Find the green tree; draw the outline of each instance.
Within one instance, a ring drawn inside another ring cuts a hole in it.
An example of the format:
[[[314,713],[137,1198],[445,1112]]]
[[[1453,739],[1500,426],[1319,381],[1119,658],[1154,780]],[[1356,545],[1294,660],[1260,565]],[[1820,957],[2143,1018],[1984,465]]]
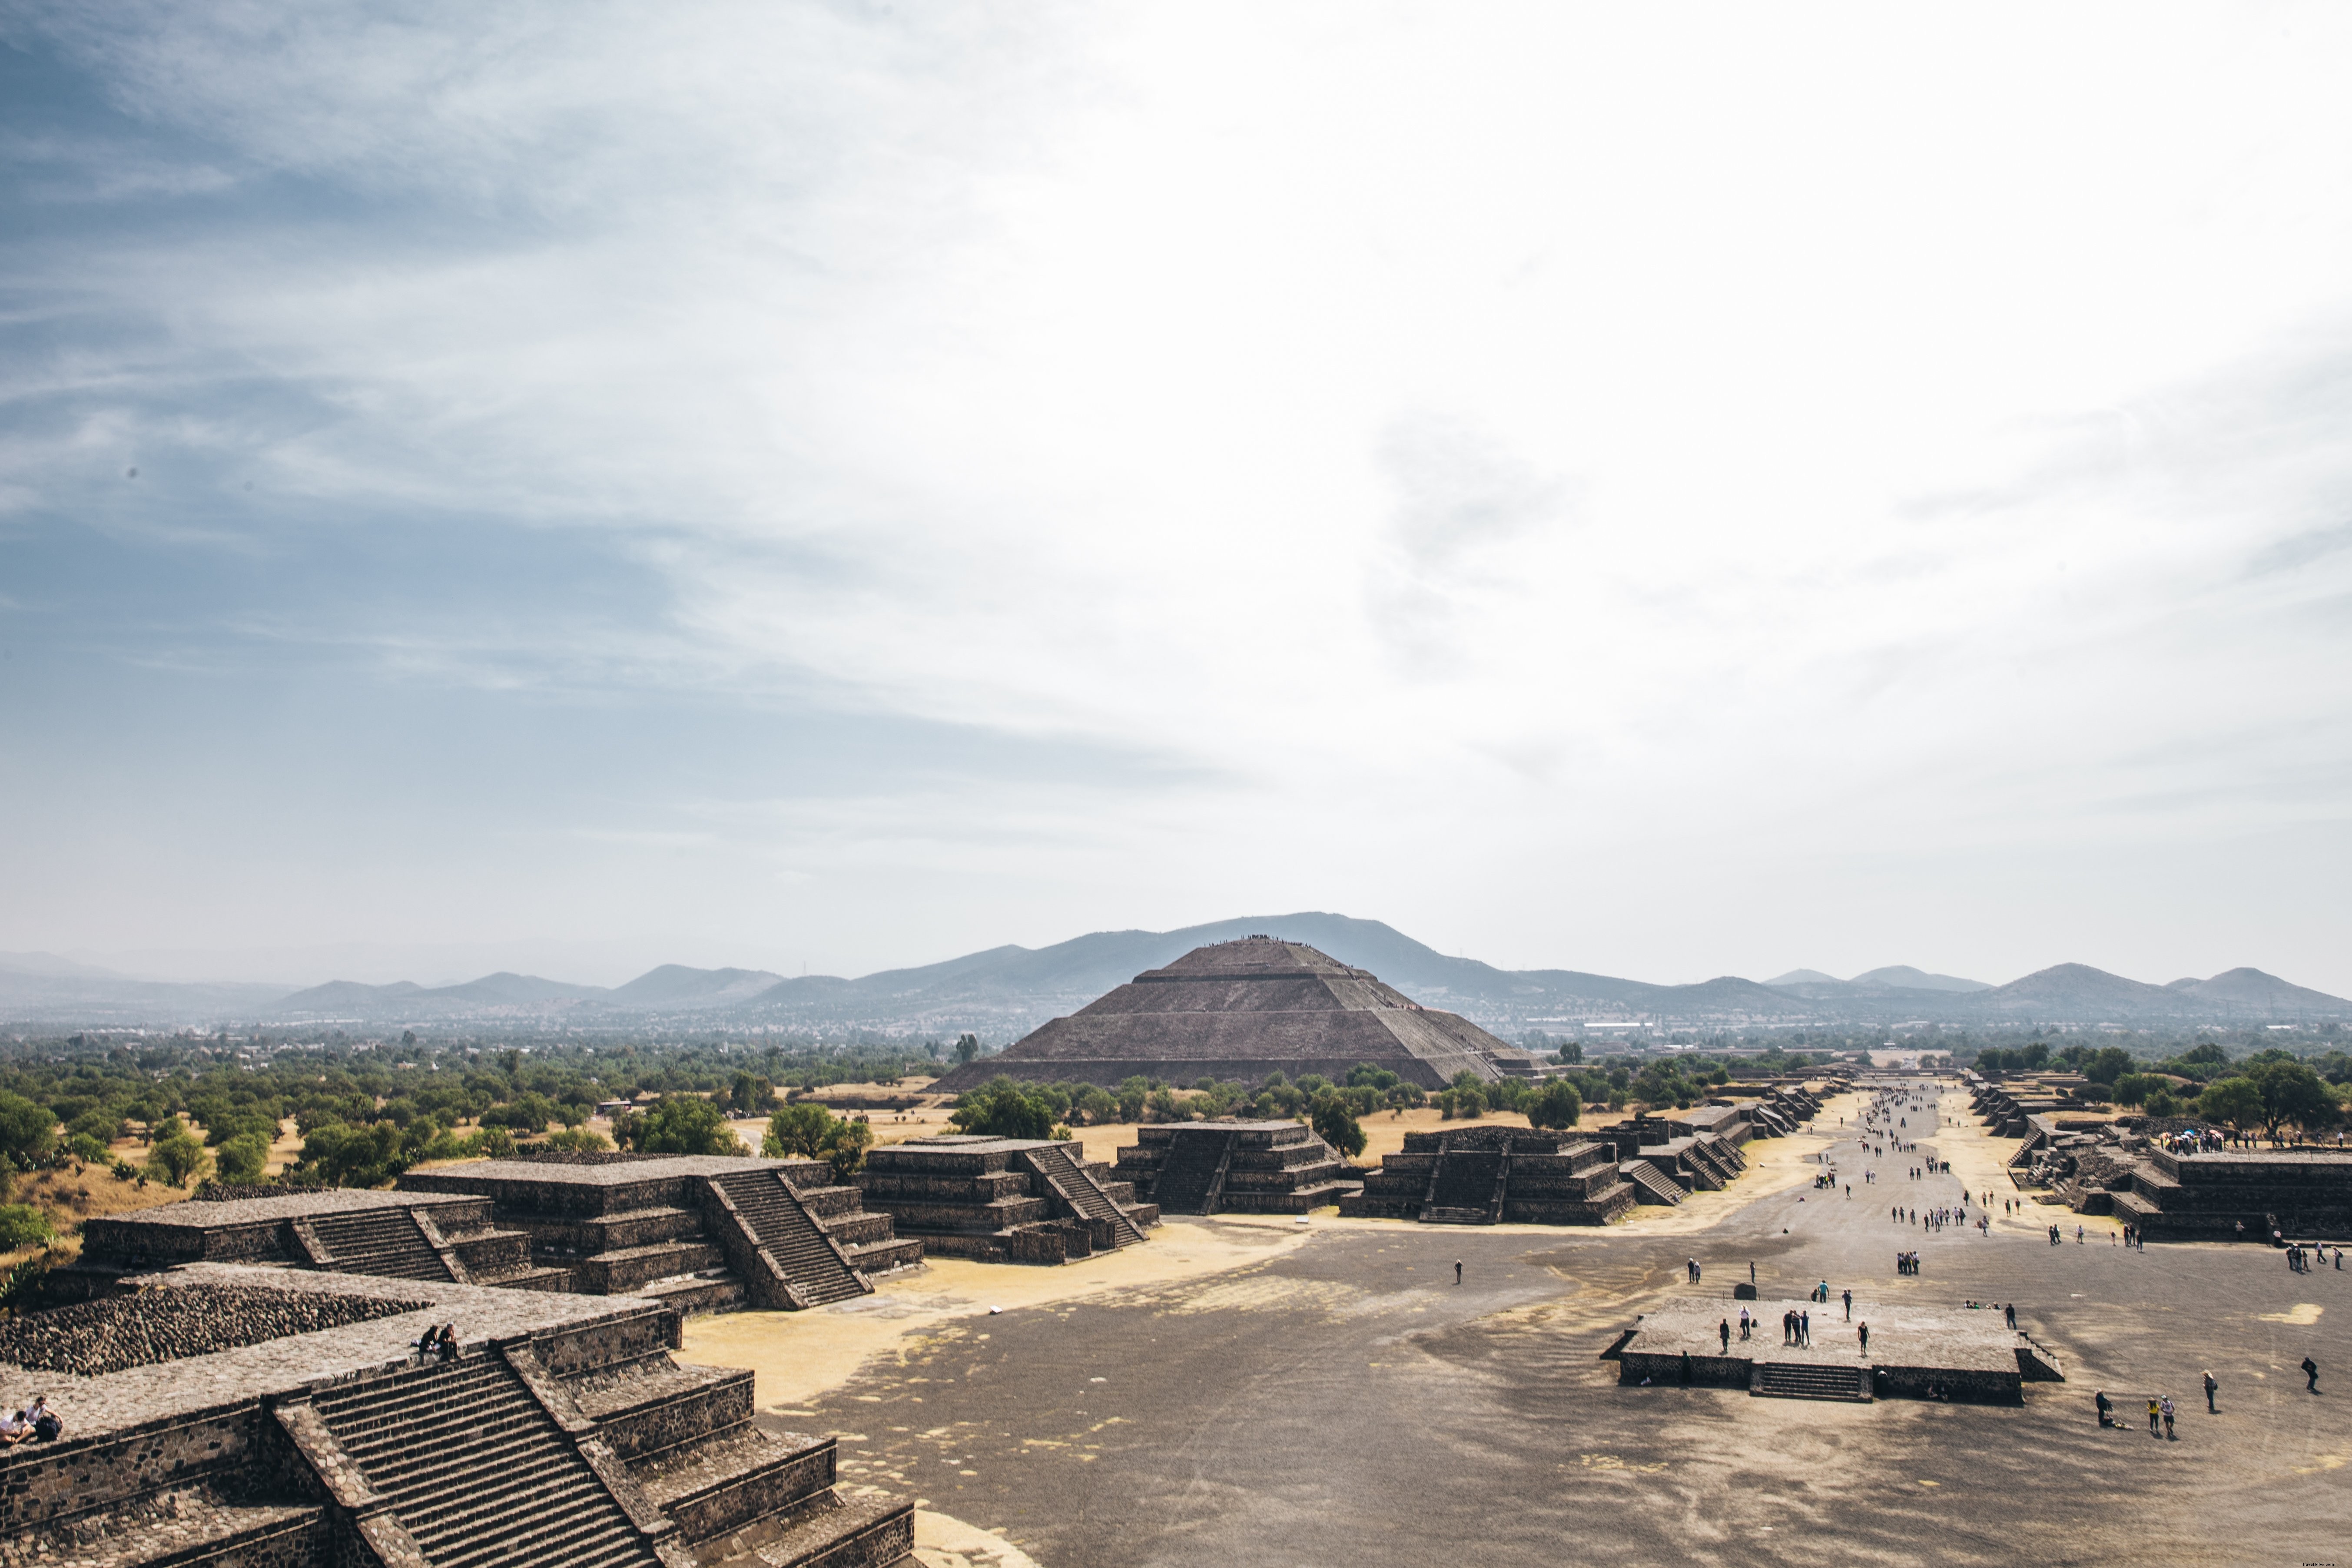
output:
[[[1140,1076],[1133,1076],[1122,1080],[1116,1091],[1120,1121],[1128,1122],[1139,1122],[1141,1119],[1144,1106],[1150,1091],[1149,1081]]]
[[[803,1100],[787,1105],[772,1113],[761,1143],[761,1154],[767,1158],[819,1158],[830,1145],[837,1121],[821,1103]]]
[[[1030,1140],[1046,1140],[1052,1130],[1055,1117],[1050,1103],[1041,1096],[1033,1096],[1008,1076],[1000,1075],[980,1088],[962,1096],[949,1121],[961,1131],[972,1135]]]
[[[56,1145],[56,1118],[49,1109],[6,1090],[0,1090],[0,1152],[20,1170],[34,1169],[49,1158]]]
[[[2261,1125],[2264,1108],[2261,1090],[2244,1077],[2232,1077],[2217,1080],[2206,1087],[2197,1101],[2197,1112],[2204,1120],[2229,1127],[2241,1133]]]
[[[1317,1098],[1311,1105],[1308,1121],[1315,1133],[1344,1156],[1351,1158],[1363,1152],[1367,1140],[1349,1100],[1340,1095],[1328,1093]]]
[[[167,1119],[157,1131],[146,1161],[147,1175],[181,1187],[203,1168],[206,1158],[203,1145],[188,1133],[185,1124],[176,1118]]]
[[[55,1233],[47,1216],[37,1207],[26,1205],[0,1205],[0,1250],[9,1250],[32,1246],[49,1239]]]
[[[740,1156],[747,1152],[718,1104],[693,1094],[667,1094],[643,1113],[634,1132],[635,1146],[640,1153]]]
[[[2111,1046],[2100,1048],[2087,1057],[2082,1064],[2083,1076],[2092,1084],[2112,1085],[2131,1068],[2132,1057],[2123,1047]]]
[[[826,1150],[835,1184],[844,1183],[863,1165],[866,1154],[874,1141],[870,1125],[866,1121],[851,1119],[837,1122]]]
[[[2297,1061],[2272,1059],[2252,1067],[2247,1075],[2263,1100],[2262,1124],[2266,1137],[2274,1143],[2282,1142],[2284,1128],[2292,1125],[2309,1134],[2334,1125],[2340,1115],[2336,1102],[2323,1080],[2307,1067]]]
[[[744,1069],[735,1074],[730,1093],[731,1107],[740,1114],[748,1116],[760,1114],[767,1110],[773,1100],[774,1088],[771,1080]]]
[[[1549,1079],[1529,1098],[1525,1108],[1531,1125],[1538,1128],[1562,1130],[1577,1125],[1582,1112],[1582,1100],[1576,1085],[1565,1077]]]
[[[1426,1093],[1420,1086],[1409,1083],[1401,1083],[1387,1091],[1383,1098],[1386,1105],[1392,1112],[1401,1114],[1402,1110],[1420,1107],[1427,1102]]]
[[[228,1184],[249,1184],[260,1181],[264,1173],[269,1152],[269,1144],[257,1133],[244,1132],[226,1140],[217,1147],[215,1157],[216,1179]]]

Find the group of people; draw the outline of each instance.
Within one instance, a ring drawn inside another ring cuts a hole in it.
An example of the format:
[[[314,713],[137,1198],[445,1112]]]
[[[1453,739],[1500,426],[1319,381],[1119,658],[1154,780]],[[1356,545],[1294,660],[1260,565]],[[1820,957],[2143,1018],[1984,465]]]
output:
[[[1783,1313],[1784,1346],[1811,1346],[1810,1312],[1792,1309]]]
[[[2292,1272],[2310,1272],[2314,1267],[2326,1267],[2330,1254],[2325,1244],[2307,1248],[2301,1244],[2294,1244],[2286,1248],[2287,1262]],[[2344,1249],[2340,1243],[2334,1250],[2334,1268],[2338,1270],[2343,1269]]]
[[[45,1394],[35,1398],[30,1405],[0,1416],[0,1446],[11,1446],[27,1440],[46,1442],[56,1440],[61,1434],[63,1426],[62,1419],[47,1406]]]
[[[444,1361],[454,1359],[458,1353],[458,1346],[453,1324],[445,1324],[436,1328],[429,1326],[418,1340],[411,1342],[411,1348],[415,1350],[420,1361],[437,1359]]]
[[[1920,1255],[1916,1250],[1909,1251],[1899,1251],[1895,1256],[1898,1275],[1916,1275],[1921,1272]]]

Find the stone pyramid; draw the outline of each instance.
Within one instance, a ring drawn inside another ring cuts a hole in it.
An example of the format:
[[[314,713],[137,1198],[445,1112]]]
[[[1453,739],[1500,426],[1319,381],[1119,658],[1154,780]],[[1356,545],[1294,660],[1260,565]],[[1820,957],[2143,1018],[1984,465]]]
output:
[[[1199,947],[1164,968],[1146,972],[1071,1016],[1051,1020],[1000,1054],[955,1068],[933,1087],[958,1093],[1002,1074],[1030,1081],[1084,1081],[1110,1087],[1138,1074],[1187,1086],[1204,1076],[1256,1085],[1276,1070],[1292,1079],[1312,1072],[1338,1081],[1358,1063],[1370,1063],[1427,1089],[1442,1088],[1465,1068],[1486,1080],[1534,1075],[1534,1058],[1453,1014],[1423,1007],[1391,986],[1307,945],[1255,936]]]

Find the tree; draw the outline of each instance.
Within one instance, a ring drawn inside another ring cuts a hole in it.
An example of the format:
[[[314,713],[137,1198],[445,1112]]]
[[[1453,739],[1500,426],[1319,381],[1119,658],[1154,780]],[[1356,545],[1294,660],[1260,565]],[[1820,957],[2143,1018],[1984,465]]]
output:
[[[218,1180],[230,1184],[249,1184],[258,1182],[264,1174],[269,1152],[269,1144],[257,1134],[248,1131],[228,1138],[218,1146],[215,1154],[215,1174]]]
[[[730,1096],[732,1107],[739,1114],[749,1116],[761,1113],[773,1101],[774,1086],[766,1079],[744,1069],[735,1073]]]
[[[2123,1047],[2111,1046],[2101,1048],[2090,1054],[2082,1063],[2081,1070],[2086,1080],[2094,1084],[2111,1085],[2131,1068],[2132,1058]]]
[[[2245,1075],[2261,1095],[2263,1103],[2262,1122],[2266,1137],[2274,1143],[2281,1142],[2284,1128],[2291,1124],[2308,1133],[2334,1125],[2340,1112],[2326,1084],[2307,1067],[2294,1060],[2270,1060],[2254,1067]]]
[[[1034,1097],[1007,1075],[1000,1075],[982,1086],[963,1095],[950,1120],[961,1131],[972,1135],[1030,1140],[1046,1140],[1055,1122],[1051,1104],[1041,1097]]]
[[[870,1125],[864,1120],[844,1120],[836,1123],[827,1152],[835,1184],[845,1183],[863,1163],[866,1151],[874,1142]]]
[[[47,1160],[54,1150],[56,1140],[56,1118],[50,1110],[8,1091],[0,1090],[0,1152],[20,1170],[33,1169]]]
[[[1575,1126],[1581,1117],[1582,1099],[1575,1084],[1565,1078],[1556,1078],[1548,1081],[1531,1096],[1525,1108],[1532,1127],[1562,1130]]]
[[[1554,1054],[1556,1061],[1562,1065],[1573,1065],[1581,1063],[1583,1059],[1583,1049],[1580,1043],[1573,1041],[1563,1041]]]
[[[304,1142],[289,1176],[318,1184],[361,1188],[382,1186],[406,1168],[400,1129],[386,1121],[362,1127],[331,1121],[317,1126],[305,1134]]]
[[[761,1155],[771,1158],[817,1158],[827,1149],[836,1121],[822,1104],[810,1100],[801,1100],[787,1105],[772,1114],[761,1145]]]
[[[1402,1082],[1386,1091],[1383,1103],[1394,1113],[1401,1114],[1403,1110],[1417,1108],[1426,1103],[1427,1095],[1420,1086]]]
[[[0,1205],[0,1251],[33,1246],[48,1239],[54,1235],[51,1222],[38,1207],[26,1205]]]
[[[690,1155],[743,1156],[747,1152],[717,1103],[693,1094],[668,1094],[660,1099],[639,1118],[635,1131],[635,1145],[638,1152]]]
[[[1318,1098],[1313,1106],[1309,1123],[1317,1135],[1344,1155],[1351,1158],[1361,1153],[1366,1146],[1367,1139],[1350,1105],[1338,1094],[1328,1094]]]
[[[2242,1076],[2219,1079],[2206,1087],[2197,1101],[2197,1113],[2206,1121],[2227,1126],[2241,1133],[2261,1124],[2264,1108],[2261,1089]]]
[[[201,1170],[206,1158],[203,1145],[188,1133],[185,1124],[175,1117],[166,1121],[157,1131],[147,1158],[147,1174],[180,1187]]]
[[[2126,1073],[2114,1079],[2113,1091],[2116,1101],[2121,1105],[2136,1107],[2144,1105],[2148,1096],[2168,1087],[2169,1081],[2158,1074]]]
[[[2142,1108],[2150,1118],[2166,1119],[2181,1115],[2184,1108],[2183,1103],[2175,1093],[2168,1081],[2158,1079],[2158,1087],[2147,1095]]]
[[[975,1035],[967,1033],[960,1036],[955,1047],[957,1062],[961,1065],[968,1065],[978,1058],[980,1051],[980,1042]]]

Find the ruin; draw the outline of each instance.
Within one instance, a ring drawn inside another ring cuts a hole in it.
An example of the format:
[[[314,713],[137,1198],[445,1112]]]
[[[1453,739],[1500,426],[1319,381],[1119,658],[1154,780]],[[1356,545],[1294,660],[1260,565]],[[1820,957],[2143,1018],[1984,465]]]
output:
[[[1115,1173],[1166,1213],[1211,1215],[1223,1212],[1306,1214],[1315,1208],[1343,1202],[1362,1189],[1349,1167],[1331,1146],[1302,1123],[1293,1121],[1230,1120],[1142,1127],[1138,1131],[1139,1143],[1120,1148]]]
[[[363,1565],[367,1568],[873,1568],[912,1562],[912,1505],[894,1499],[838,1494],[834,1438],[766,1433],[753,1425],[751,1373],[678,1363],[679,1312],[659,1302],[256,1264],[196,1261],[117,1280],[118,1293],[16,1321],[6,1351],[37,1345],[42,1369],[0,1360],[0,1401],[16,1407],[45,1393],[68,1420],[61,1439],[0,1449],[0,1568],[123,1568],[127,1564]],[[121,1354],[155,1318],[175,1324],[166,1355]],[[438,1323],[457,1325],[457,1353],[420,1359],[415,1343]]]
[[[1338,1082],[1360,1063],[1387,1070],[1427,1090],[1443,1088],[1463,1070],[1484,1081],[1539,1076],[1535,1058],[1453,1014],[1423,1007],[1365,971],[1351,968],[1305,944],[1253,937],[1198,948],[1163,968],[1146,972],[1068,1016],[1053,1019],[1001,1053],[956,1068],[931,1086],[940,1092],[963,1092],[1002,1073],[1023,1080],[1087,1082],[1111,1087],[1135,1076],[1189,1085],[1203,1078],[1256,1085],[1277,1072],[1293,1079],[1314,1073]]]
[[[1855,1304],[1855,1322],[1843,1321],[1832,1303],[1817,1300],[1747,1302],[1716,1298],[1678,1298],[1642,1317],[1601,1354],[1619,1361],[1621,1382],[1635,1384],[1696,1384],[1745,1389],[1753,1395],[1867,1402],[1890,1395],[1922,1395],[1935,1388],[1943,1397],[1990,1403],[2019,1403],[2024,1381],[2064,1381],[2055,1355],[1989,1308],[1936,1308],[1875,1301]],[[1788,1311],[1811,1313],[1811,1343],[1783,1343],[1780,1321]],[[1754,1320],[1749,1339],[1738,1338],[1737,1322],[1743,1305]],[[1866,1350],[1857,1331],[1857,1322],[1869,1328]]]
[[[896,1235],[890,1215],[865,1211],[857,1186],[835,1183],[829,1163],[820,1160],[604,1153],[548,1155],[474,1163],[403,1175],[398,1196],[445,1194],[488,1202],[494,1222],[526,1236],[535,1265],[562,1271],[573,1292],[644,1295],[689,1312],[744,1306],[793,1310],[845,1300],[872,1291],[871,1275],[920,1264],[922,1243]]]
[[[1342,1215],[1413,1219],[1424,1223],[1457,1224],[1523,1223],[1598,1226],[1622,1217],[1638,1201],[1637,1185],[1622,1172],[1613,1145],[1578,1134],[1498,1125],[1470,1124],[1453,1129],[1405,1134],[1404,1149],[1365,1175],[1362,1191],[1340,1201]]]
[[[1160,1212],[1101,1163],[1085,1161],[1073,1142],[945,1134],[874,1148],[855,1178],[863,1199],[908,1238],[934,1255],[1032,1263],[1063,1263],[1141,1242]]]

